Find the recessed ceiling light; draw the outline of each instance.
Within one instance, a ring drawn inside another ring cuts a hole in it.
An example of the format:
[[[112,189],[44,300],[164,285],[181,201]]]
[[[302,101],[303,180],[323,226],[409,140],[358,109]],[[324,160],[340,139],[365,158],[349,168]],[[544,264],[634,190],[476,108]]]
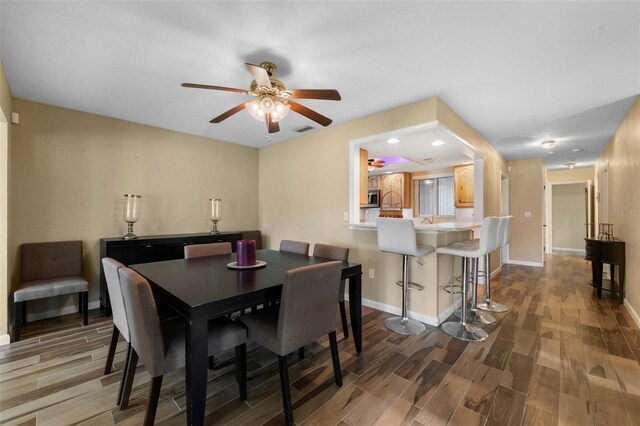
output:
[[[555,140],[550,140],[542,142],[541,146],[545,149],[550,149],[554,147],[556,143]]]
[[[576,148],[572,150],[573,153],[577,153],[581,151],[581,150],[580,148]]]
[[[548,155],[554,154],[556,152],[554,151],[548,151],[547,154]]]
[[[401,141],[397,138],[389,138],[387,141],[388,144],[396,144],[400,142]]]
[[[385,174],[390,174],[393,172],[390,171],[386,171]]]
[[[444,144],[446,142],[439,140],[437,140],[431,143],[433,144],[431,145],[435,146],[439,146]]]
[[[569,168],[567,169],[573,169],[575,167],[575,163],[573,162],[568,162],[570,163],[566,163],[565,166]]]

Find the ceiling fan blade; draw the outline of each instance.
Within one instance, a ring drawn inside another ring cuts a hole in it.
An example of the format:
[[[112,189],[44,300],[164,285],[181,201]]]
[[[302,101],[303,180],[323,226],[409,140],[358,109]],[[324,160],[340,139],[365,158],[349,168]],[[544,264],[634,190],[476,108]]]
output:
[[[272,115],[268,113],[264,116],[266,116],[266,121],[269,133],[276,133],[280,131],[279,124],[276,122],[272,121],[271,116]]]
[[[290,109],[316,122],[325,127],[332,123],[332,120],[294,101],[290,100],[289,99]]]
[[[241,103],[220,115],[210,120],[210,123],[219,123],[224,120],[230,117],[245,108],[245,103]]]
[[[245,63],[245,64],[251,73],[258,86],[264,86],[270,88],[272,87],[269,75],[265,69],[259,66],[253,65],[254,64]]]
[[[195,88],[215,90],[224,91],[235,92],[237,93],[248,94],[247,90],[219,86],[205,85],[201,84],[187,83],[182,83],[181,85],[182,87]]]
[[[290,93],[292,98],[297,99],[313,99],[326,100],[341,101],[341,96],[337,90],[329,89],[324,90],[322,89],[288,89],[285,91]]]

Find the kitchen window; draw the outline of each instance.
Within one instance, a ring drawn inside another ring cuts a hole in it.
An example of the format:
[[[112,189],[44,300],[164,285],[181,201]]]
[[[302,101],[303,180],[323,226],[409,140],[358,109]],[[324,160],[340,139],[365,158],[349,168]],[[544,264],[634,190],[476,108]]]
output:
[[[438,177],[415,180],[416,216],[439,216],[437,217],[447,216],[456,217],[454,193],[454,176],[446,176],[444,177]]]

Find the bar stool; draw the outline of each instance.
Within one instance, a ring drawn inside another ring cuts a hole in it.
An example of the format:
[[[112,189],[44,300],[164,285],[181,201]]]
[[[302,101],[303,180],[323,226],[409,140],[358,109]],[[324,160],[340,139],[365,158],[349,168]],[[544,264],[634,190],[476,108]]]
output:
[[[477,305],[477,308],[482,310],[494,312],[507,312],[509,308],[505,305],[500,303],[493,302],[491,299],[490,272],[487,272],[485,280],[485,301]],[[501,223],[499,226],[499,232],[501,241],[499,249],[510,243],[513,216],[505,216],[501,218]],[[490,255],[487,253],[485,260],[485,271],[490,271]]]
[[[377,218],[378,247],[381,251],[403,255],[402,278],[402,317],[392,317],[385,320],[385,326],[390,330],[401,334],[412,335],[416,335],[422,333],[426,328],[424,324],[416,320],[407,317],[408,299],[408,293],[409,285],[422,291],[423,287],[414,283],[409,283],[408,275],[408,262],[409,256],[420,257],[436,251],[432,246],[417,246],[415,227],[412,219]]]
[[[447,322],[442,325],[442,329],[448,334],[456,338],[467,341],[483,341],[489,336],[485,331],[480,328],[470,324],[467,307],[467,296],[469,281],[469,261],[471,258],[473,271],[477,273],[477,259],[496,249],[501,240],[498,239],[498,229],[501,218],[495,217],[488,217],[483,220],[479,241],[462,244],[456,243],[437,248],[436,252],[439,254],[448,254],[458,256],[462,258],[462,300],[460,322]],[[472,307],[475,307],[475,300],[472,300]],[[474,278],[478,275],[474,274]]]

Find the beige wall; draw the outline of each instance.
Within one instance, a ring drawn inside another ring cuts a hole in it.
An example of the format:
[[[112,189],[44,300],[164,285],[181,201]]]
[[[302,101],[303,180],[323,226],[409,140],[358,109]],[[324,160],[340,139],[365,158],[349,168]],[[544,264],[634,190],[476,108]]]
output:
[[[16,256],[20,244],[28,242],[79,239],[84,240],[85,274],[90,281],[90,302],[98,299],[99,238],[124,235],[127,225],[122,221],[123,193],[142,194],[141,215],[133,230],[139,235],[170,234],[208,231],[212,225],[207,214],[208,199],[214,196],[222,199],[222,219],[218,225],[221,230],[256,229],[258,221],[258,149],[247,147],[61,108],[15,99],[12,106],[20,115],[20,124],[13,127],[11,203],[12,221],[11,225],[10,252]],[[15,288],[19,279],[18,256],[10,266],[12,281]],[[49,309],[58,305],[58,301],[53,301],[36,308]],[[70,296],[64,303],[73,302]]]
[[[551,227],[552,237],[552,249],[570,249],[583,251],[585,246],[584,238],[585,234],[586,211],[585,204],[585,183],[575,183],[573,184],[557,184],[551,186],[552,210],[552,218]]]
[[[563,170],[547,170],[547,183],[561,182],[565,182],[582,181],[591,180],[593,183],[594,177],[594,167],[586,167],[584,168],[579,168]]]
[[[510,214],[514,216],[511,242],[509,248],[509,261],[539,264],[543,263],[543,242],[544,206],[543,199],[544,177],[544,166],[542,158],[509,161],[509,200]],[[532,213],[530,218],[523,217],[526,211]]]
[[[1,60],[0,63],[0,344],[4,344],[2,336],[8,335],[8,307],[7,303],[9,290],[9,274],[8,269],[9,259],[8,255],[9,227],[9,214],[8,207],[10,168],[9,157],[10,153],[12,97]]]
[[[640,97],[636,102],[614,135],[596,164],[596,173],[605,166],[609,164],[609,210],[611,214],[604,217],[599,221],[614,223],[614,235],[626,242],[626,283],[625,300],[628,305],[636,314],[640,314],[640,191],[637,187],[638,177],[640,173]]]
[[[350,259],[363,264],[363,297],[377,302],[395,306],[400,306],[400,291],[393,283],[400,278],[401,261],[400,256],[378,252],[376,232],[349,230],[342,217],[349,207],[349,142],[359,138],[438,120],[485,154],[486,181],[485,198],[485,213],[499,212],[499,183],[500,169],[506,169],[506,164],[501,155],[436,97],[422,101],[359,119],[265,148],[260,150],[259,179],[260,228],[268,237],[267,245],[276,249],[281,239],[299,239],[312,243],[320,242],[347,246],[351,248]],[[427,315],[433,315],[433,301],[423,300],[412,294],[410,300],[410,309]],[[423,275],[418,273],[421,269],[412,261],[412,280],[425,285]],[[435,255],[426,256],[425,266],[435,266]],[[368,278],[368,268],[375,268],[375,279]]]

